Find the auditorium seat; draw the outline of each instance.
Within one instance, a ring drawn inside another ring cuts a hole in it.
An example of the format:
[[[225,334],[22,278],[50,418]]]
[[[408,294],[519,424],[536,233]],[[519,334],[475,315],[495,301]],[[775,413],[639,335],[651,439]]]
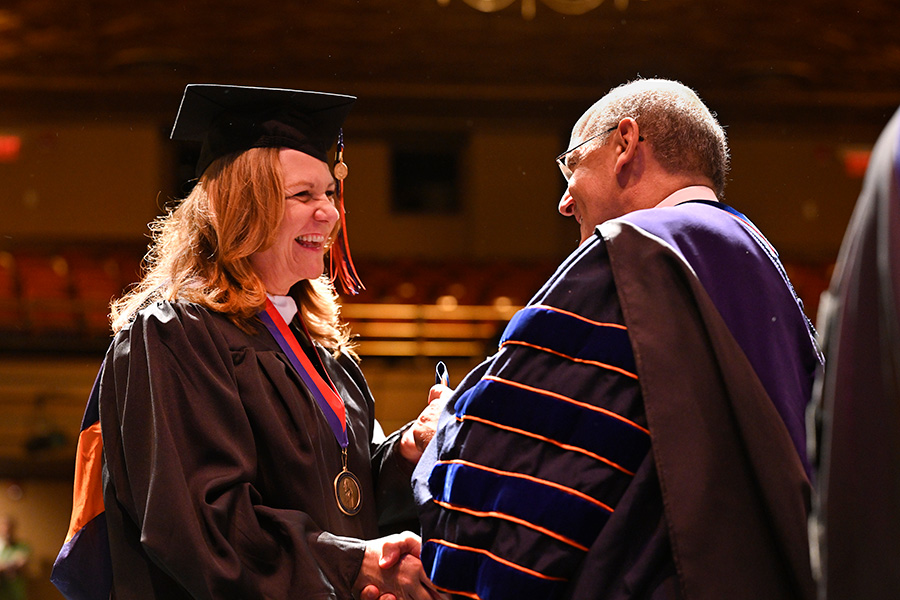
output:
[[[69,268],[76,306],[84,326],[84,332],[88,335],[105,335],[111,333],[108,316],[110,301],[121,293],[123,287],[119,263],[112,258],[102,256],[98,253],[84,250],[70,250],[65,253]]]
[[[23,316],[21,312],[15,272],[15,259],[12,253],[0,250],[0,331],[10,332],[22,329]]]
[[[29,329],[35,332],[69,333],[77,331],[78,325],[71,289],[67,262],[62,256],[55,254],[51,255],[38,253],[22,253],[17,255],[16,259],[21,289],[21,299]]]

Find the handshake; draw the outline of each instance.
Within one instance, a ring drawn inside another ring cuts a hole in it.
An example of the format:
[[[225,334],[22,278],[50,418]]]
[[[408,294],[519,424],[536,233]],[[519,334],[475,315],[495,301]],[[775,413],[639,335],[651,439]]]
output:
[[[425,573],[420,560],[421,538],[409,531],[368,541],[362,565],[352,591],[362,600],[440,600],[448,597],[437,591]],[[440,413],[452,391],[447,385],[448,381],[446,365],[439,361],[436,371],[436,383],[429,391],[428,404],[413,424],[404,434],[400,442],[400,454],[412,464],[416,463],[434,434]]]
[[[421,540],[418,536],[409,531],[368,541],[362,565],[353,588],[354,594],[359,596],[360,600],[437,600],[448,598],[436,590],[424,571],[420,558]]]

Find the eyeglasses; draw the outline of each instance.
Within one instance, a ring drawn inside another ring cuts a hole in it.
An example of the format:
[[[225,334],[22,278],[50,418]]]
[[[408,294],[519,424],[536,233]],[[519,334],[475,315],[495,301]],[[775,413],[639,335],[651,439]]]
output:
[[[567,164],[566,160],[568,155],[597,138],[605,135],[617,129],[619,125],[617,125],[590,137],[562,153],[555,159],[562,173],[567,182],[571,177],[573,172]],[[643,137],[639,136],[638,141],[644,141]]]

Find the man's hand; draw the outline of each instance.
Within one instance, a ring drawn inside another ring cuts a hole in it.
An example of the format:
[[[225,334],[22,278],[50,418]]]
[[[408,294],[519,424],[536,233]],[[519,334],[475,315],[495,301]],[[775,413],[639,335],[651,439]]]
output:
[[[400,452],[403,457],[412,464],[416,464],[422,455],[425,448],[435,434],[438,418],[453,390],[442,384],[436,384],[429,389],[428,403],[411,427],[405,431],[400,441]]]
[[[421,544],[420,538],[410,531],[368,541],[363,562],[353,588],[358,593],[361,600],[433,600],[442,596],[435,590],[425,574],[419,559]]]

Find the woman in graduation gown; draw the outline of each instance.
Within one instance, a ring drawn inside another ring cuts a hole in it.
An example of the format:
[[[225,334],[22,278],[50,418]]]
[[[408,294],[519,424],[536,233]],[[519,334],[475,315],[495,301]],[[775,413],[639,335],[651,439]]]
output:
[[[100,376],[100,416],[105,462],[104,498],[113,568],[113,595],[117,598],[347,598],[381,593],[403,598],[429,598],[428,584],[417,558],[417,539],[409,533],[378,539],[379,524],[412,504],[409,476],[428,433],[419,421],[378,443],[373,400],[356,362],[330,278],[322,276],[326,252],[353,275],[341,230],[342,140],[334,176],[325,161],[354,97],[276,89],[192,85],[186,89],[172,138],[202,142],[198,182],[185,201],[157,223],[143,281],[113,306],[115,336]],[[384,552],[405,555],[389,570],[377,565]]]

